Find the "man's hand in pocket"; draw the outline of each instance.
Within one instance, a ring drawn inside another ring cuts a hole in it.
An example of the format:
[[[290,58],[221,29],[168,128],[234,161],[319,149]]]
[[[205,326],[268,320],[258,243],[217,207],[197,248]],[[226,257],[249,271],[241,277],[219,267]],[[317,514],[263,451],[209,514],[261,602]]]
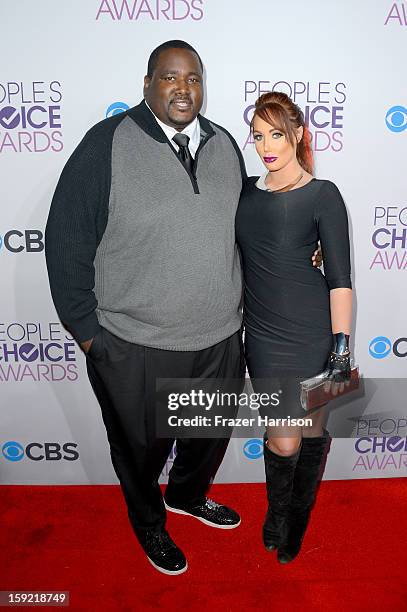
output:
[[[80,345],[82,349],[85,353],[86,354],[88,353],[93,342],[94,338],[92,338],[88,340],[80,343]]]

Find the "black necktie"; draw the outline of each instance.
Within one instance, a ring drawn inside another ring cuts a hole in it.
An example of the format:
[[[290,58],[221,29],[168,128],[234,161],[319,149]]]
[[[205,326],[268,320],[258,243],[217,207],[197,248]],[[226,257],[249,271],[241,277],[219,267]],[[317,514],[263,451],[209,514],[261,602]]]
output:
[[[193,160],[188,145],[190,138],[186,134],[178,133],[173,137],[173,141],[178,145],[179,149],[177,154],[181,161],[184,166],[190,174],[192,174]]]

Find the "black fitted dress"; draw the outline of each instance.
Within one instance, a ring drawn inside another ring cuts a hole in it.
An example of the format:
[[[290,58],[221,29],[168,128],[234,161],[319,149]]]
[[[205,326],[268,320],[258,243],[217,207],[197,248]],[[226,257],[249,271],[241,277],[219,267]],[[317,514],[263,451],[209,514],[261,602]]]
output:
[[[242,258],[244,281],[244,315],[246,360],[251,378],[285,377],[303,379],[316,375],[325,368],[331,348],[332,340],[329,293],[330,289],[342,287],[351,288],[348,223],[345,205],[337,187],[331,181],[314,179],[302,187],[287,192],[271,193],[255,185],[259,177],[250,177],[243,188],[236,218],[236,234]],[[312,265],[311,259],[319,239],[321,243],[324,261],[324,274]]]

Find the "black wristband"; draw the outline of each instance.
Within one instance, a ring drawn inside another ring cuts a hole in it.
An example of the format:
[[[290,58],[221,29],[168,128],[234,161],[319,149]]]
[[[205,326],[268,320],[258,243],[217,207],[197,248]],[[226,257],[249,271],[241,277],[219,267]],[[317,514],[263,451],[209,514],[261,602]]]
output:
[[[350,351],[349,348],[349,336],[342,332],[338,332],[340,333],[333,334],[333,338],[332,353],[335,353],[337,355],[348,355]]]

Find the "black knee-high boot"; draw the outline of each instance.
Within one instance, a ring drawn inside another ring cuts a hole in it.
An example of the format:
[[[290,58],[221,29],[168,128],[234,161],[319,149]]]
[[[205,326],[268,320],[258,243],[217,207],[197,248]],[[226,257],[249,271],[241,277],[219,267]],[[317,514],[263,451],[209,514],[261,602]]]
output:
[[[299,459],[296,465],[290,505],[288,513],[286,538],[278,550],[278,561],[284,564],[290,562],[298,555],[309,520],[312,505],[315,499],[321,465],[324,458],[326,447],[330,439],[328,431],[324,429],[321,437],[303,438]]]
[[[292,490],[295,467],[300,454],[300,448],[295,454],[288,456],[279,455],[271,451],[267,445],[267,439],[265,436],[264,443],[264,456],[268,504],[268,508],[263,527],[263,542],[267,550],[271,551],[278,547],[284,539],[286,530],[286,522]]]

